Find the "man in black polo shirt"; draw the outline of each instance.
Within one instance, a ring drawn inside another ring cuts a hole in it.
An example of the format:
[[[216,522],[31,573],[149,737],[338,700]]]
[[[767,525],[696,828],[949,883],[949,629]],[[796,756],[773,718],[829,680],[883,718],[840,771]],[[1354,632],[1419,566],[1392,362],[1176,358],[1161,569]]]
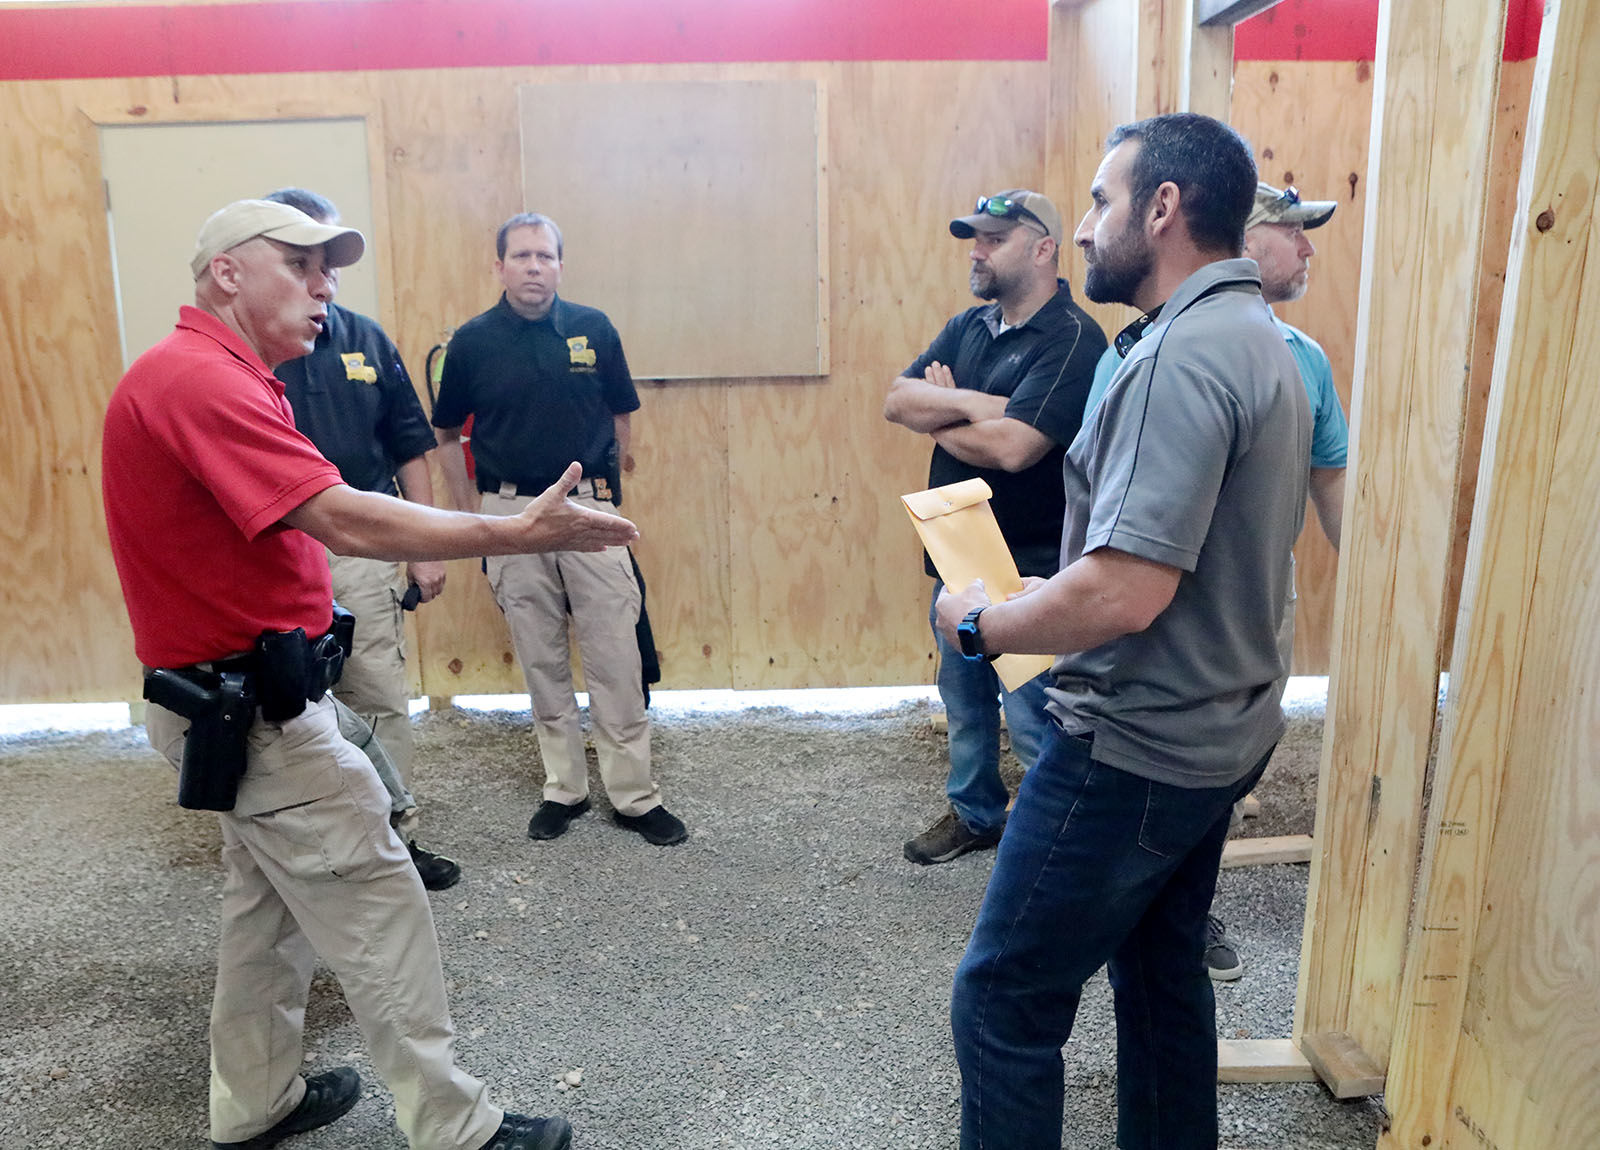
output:
[[[345,482],[355,489],[397,495],[424,506],[433,506],[431,477],[427,460],[435,441],[398,349],[375,321],[329,301],[327,320],[310,355],[277,366],[297,427],[340,472]],[[339,555],[328,552],[335,600],[357,617],[353,649],[333,694],[352,714],[340,714],[343,734],[368,754],[391,795],[394,824],[428,890],[443,890],[460,880],[457,862],[416,845],[417,806],[408,789],[415,755],[402,607],[409,585],[416,585],[418,601],[427,602],[442,591],[446,565],[438,561],[408,563]],[[262,198],[299,209],[322,224],[338,224],[339,212],[328,198],[302,188],[283,188]],[[330,279],[337,291],[337,268]]]
[[[1048,577],[1057,571],[1065,501],[1060,478],[1064,452],[1079,430],[1096,362],[1107,345],[1101,329],[1073,301],[1067,283],[1057,277],[1061,224],[1056,206],[1040,193],[1017,189],[978,199],[975,213],[950,221],[950,234],[971,241],[969,282],[974,295],[989,302],[953,317],[932,344],[890,385],[884,417],[934,440],[928,483],[933,488],[980,476],[989,484],[996,520],[1022,575]],[[947,714],[950,769],[947,781],[948,812],[904,846],[906,859],[924,865],[950,861],[970,851],[994,847],[1005,827],[1009,795],[999,773],[999,724],[1002,705],[1014,752],[1027,768],[1045,743],[1046,674],[1006,693],[988,662],[966,660],[934,630],[939,655],[938,686]],[[930,559],[924,564],[934,578],[933,601],[942,588]]]
[[[460,326],[450,342],[434,414],[443,471],[457,507],[501,516],[518,513],[574,460],[584,475],[573,499],[587,506],[613,511],[617,476],[629,463],[630,414],[640,406],[618,334],[603,312],[558,297],[563,251],[558,225],[545,216],[526,212],[510,218],[498,231],[496,272],[505,290],[496,306]],[[554,552],[538,556],[487,559],[486,570],[526,678],[545,775],[543,801],[528,824],[534,840],[554,839],[589,808],[587,767],[570,667],[568,616],[577,632],[600,772],[617,822],[659,846],[685,840],[685,826],[665,808],[651,773],[650,741],[636,628],[643,598],[626,546],[600,553]],[[467,476],[460,429],[470,415],[476,484]]]

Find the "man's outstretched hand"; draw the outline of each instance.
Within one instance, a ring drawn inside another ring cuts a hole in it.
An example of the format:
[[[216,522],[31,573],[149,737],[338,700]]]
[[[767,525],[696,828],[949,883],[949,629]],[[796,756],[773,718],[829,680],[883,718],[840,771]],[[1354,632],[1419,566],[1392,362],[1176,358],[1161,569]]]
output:
[[[567,498],[582,477],[582,467],[574,461],[567,468],[562,477],[539,495],[516,517],[518,534],[525,539],[527,553],[565,550],[595,552],[610,546],[625,546],[636,540],[639,534],[634,524],[621,516],[585,507]]]

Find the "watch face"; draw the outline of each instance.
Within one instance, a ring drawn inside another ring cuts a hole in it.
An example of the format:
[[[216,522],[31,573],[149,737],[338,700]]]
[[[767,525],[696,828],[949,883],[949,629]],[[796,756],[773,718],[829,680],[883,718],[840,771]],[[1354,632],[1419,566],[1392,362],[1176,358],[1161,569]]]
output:
[[[978,608],[968,613],[958,625],[957,632],[962,654],[969,658],[978,658],[982,657],[978,627],[978,617],[983,608]]]

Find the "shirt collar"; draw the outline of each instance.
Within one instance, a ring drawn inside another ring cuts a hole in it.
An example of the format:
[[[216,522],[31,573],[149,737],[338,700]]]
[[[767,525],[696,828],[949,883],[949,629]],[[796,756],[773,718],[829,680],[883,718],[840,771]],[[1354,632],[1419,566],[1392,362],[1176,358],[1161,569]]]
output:
[[[213,340],[272,384],[279,395],[283,393],[284,385],[266,366],[264,362],[239,333],[229,327],[214,315],[194,306],[182,305],[176,326]]]
[[[1113,341],[1118,355],[1124,358],[1163,315],[1174,318],[1205,296],[1216,290],[1247,290],[1259,295],[1260,285],[1259,266],[1247,257],[1217,261],[1204,265],[1180,283],[1169,299],[1138,318],[1118,332]]]
[[[1007,331],[1030,327],[1035,327],[1047,331],[1053,323],[1059,322],[1060,315],[1072,299],[1069,286],[1065,280],[1057,278],[1057,291],[1027,320],[1022,323],[1006,328]],[[992,336],[1000,336],[1003,319],[1001,304],[997,300],[984,309],[982,317]]]
[[[524,324],[549,322],[558,335],[565,336],[567,327],[568,311],[563,299],[557,294],[553,299],[551,308],[541,320],[529,320],[517,313],[510,305],[505,293],[503,291],[497,306],[502,312],[504,316],[519,324]]]

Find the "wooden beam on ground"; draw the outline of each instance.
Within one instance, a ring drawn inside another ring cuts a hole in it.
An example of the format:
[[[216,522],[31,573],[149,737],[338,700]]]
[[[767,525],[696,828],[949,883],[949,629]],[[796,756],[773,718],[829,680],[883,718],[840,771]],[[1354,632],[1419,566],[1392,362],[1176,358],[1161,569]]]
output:
[[[1456,508],[1456,475],[1467,386],[1504,9],[1501,0],[1381,0],[1352,423],[1351,461],[1336,600],[1333,659],[1294,1034],[1345,1033],[1382,1069],[1388,1058],[1398,1000],[1421,834],[1422,805],[1438,704],[1438,651]]]
[[[1305,863],[1311,861],[1313,850],[1313,838],[1308,835],[1285,835],[1238,838],[1229,840],[1225,845],[1221,864],[1224,869],[1259,865]]]
[[[1600,920],[1592,894],[1600,851],[1594,832],[1600,801],[1593,751],[1600,710],[1594,686],[1600,615],[1593,509],[1600,498],[1594,443],[1600,438],[1600,401],[1593,375],[1600,358],[1600,215],[1595,176],[1600,145],[1600,0],[1555,0],[1546,10],[1534,79],[1487,416],[1479,499],[1474,514],[1418,903],[1386,1093],[1393,1124],[1380,1138],[1380,1150],[1457,1146],[1585,1150],[1600,1143],[1600,1060],[1593,971]]]
[[[1384,1070],[1350,1036],[1341,1032],[1319,1032],[1302,1035],[1299,1047],[1318,1076],[1336,1098],[1347,1099],[1382,1093],[1385,1081]]]
[[[1306,1057],[1292,1040],[1286,1039],[1221,1039],[1218,1043],[1218,1081],[1224,1083],[1271,1083],[1317,1081],[1317,1074]]]

